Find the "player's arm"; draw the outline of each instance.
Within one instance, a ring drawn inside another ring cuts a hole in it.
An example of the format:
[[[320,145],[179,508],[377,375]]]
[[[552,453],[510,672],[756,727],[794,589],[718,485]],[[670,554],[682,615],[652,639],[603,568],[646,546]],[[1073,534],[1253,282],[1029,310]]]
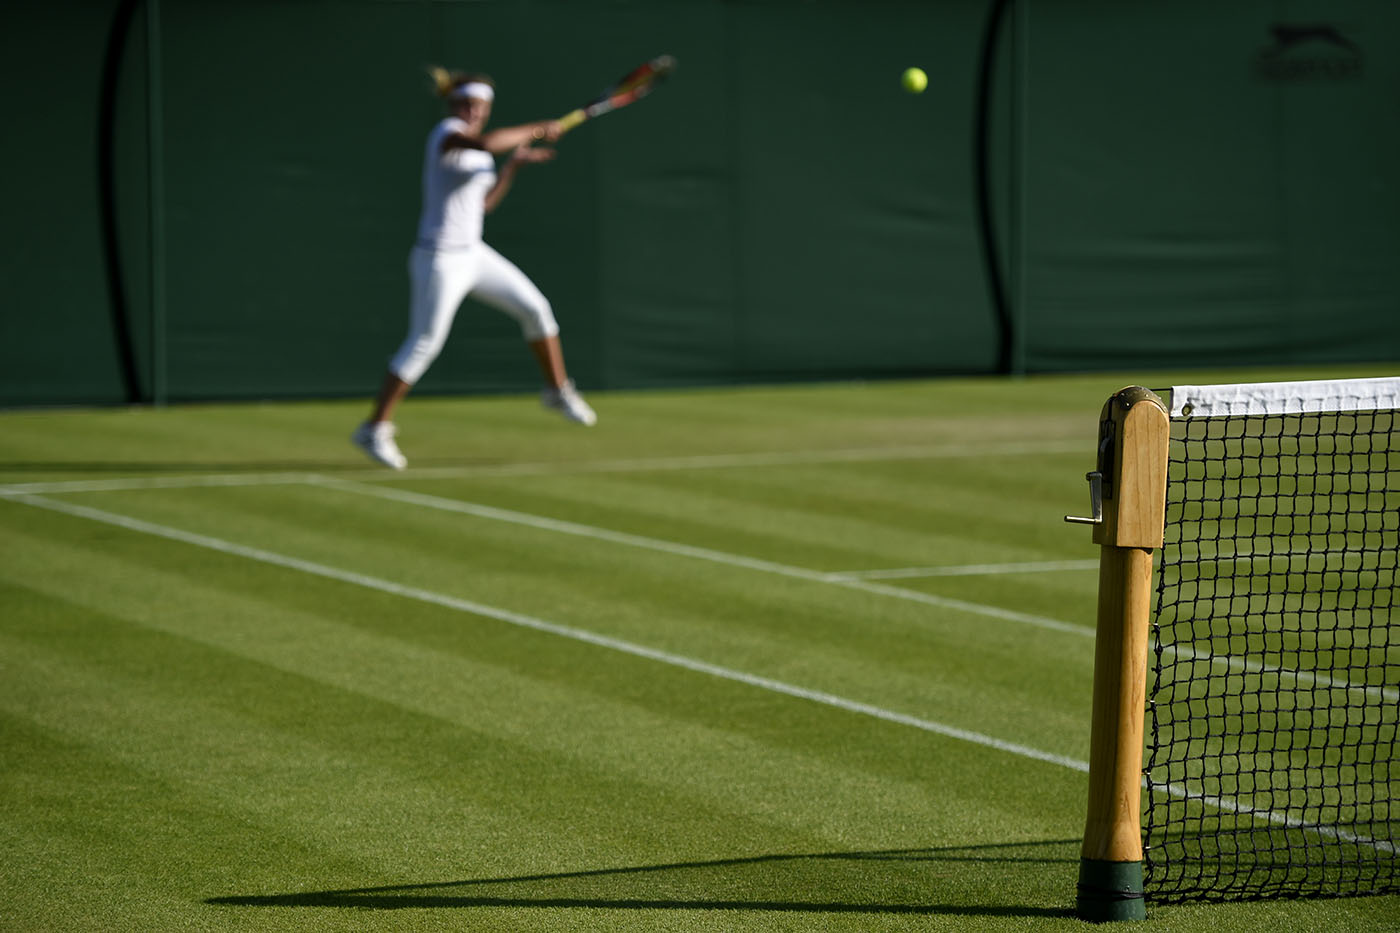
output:
[[[563,132],[558,120],[546,120],[492,130],[477,137],[458,132],[450,133],[443,138],[440,149],[443,154],[466,149],[484,150],[494,154],[510,151],[535,142],[555,142]]]
[[[477,136],[470,136],[464,133],[452,132],[443,137],[439,147],[440,154],[444,155],[465,150],[486,150],[483,139]]]
[[[492,212],[501,202],[512,186],[520,164],[547,161],[555,157],[555,150],[547,148],[536,148],[524,143],[514,150],[498,174],[496,183],[486,195],[484,201],[484,209],[486,213]]]
[[[534,142],[555,142],[563,132],[558,120],[550,119],[509,127],[504,127],[488,131],[481,136],[481,147],[495,154],[511,151]]]

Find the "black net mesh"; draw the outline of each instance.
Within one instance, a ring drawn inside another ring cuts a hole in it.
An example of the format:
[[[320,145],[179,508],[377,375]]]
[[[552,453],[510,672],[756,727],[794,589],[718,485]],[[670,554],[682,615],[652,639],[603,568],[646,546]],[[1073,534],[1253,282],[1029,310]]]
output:
[[[1147,697],[1145,867],[1147,897],[1160,902],[1400,892],[1396,847],[1400,842],[1400,764],[1396,760],[1400,697],[1400,633],[1393,618],[1400,533],[1400,463],[1396,411],[1334,413],[1173,419],[1166,524]]]

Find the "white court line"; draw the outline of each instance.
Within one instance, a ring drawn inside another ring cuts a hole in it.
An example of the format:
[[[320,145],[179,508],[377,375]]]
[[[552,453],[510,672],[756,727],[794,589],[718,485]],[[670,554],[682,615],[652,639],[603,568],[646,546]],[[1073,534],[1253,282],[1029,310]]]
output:
[[[1047,455],[1082,452],[1085,445],[1061,443],[1034,445],[1011,443],[982,445],[927,445],[686,456],[678,457],[552,462],[525,462],[433,468],[414,468],[399,474],[380,470],[357,472],[348,476],[389,482],[414,480],[705,469],[794,465],[989,456]],[[256,473],[123,478],[22,483],[0,486],[0,496],[31,494],[98,492],[129,490],[294,484],[308,481],[309,473],[288,472],[265,474]]]
[[[834,572],[828,576],[850,579],[903,579],[960,576],[991,575],[1091,570],[1099,567],[1098,559],[1027,562],[917,567]]]
[[[219,552],[492,619],[777,693],[810,701],[1078,771],[1087,771],[1088,763],[975,732],[737,670],[499,608],[281,554],[85,506],[29,495],[18,495],[14,499],[25,504]]]
[[[247,474],[189,475],[120,478],[97,480],[53,481],[0,485],[0,497],[16,497],[30,494],[71,493],[127,491],[154,489],[180,489],[218,487],[243,487],[308,484],[315,479],[315,473],[248,473]]]
[[[959,740],[1087,774],[1087,762],[853,700],[763,677],[584,630],[358,573],[149,522],[119,514],[32,495],[16,495],[14,500],[41,508],[179,542],[484,617],[773,692]],[[1273,823],[1394,852],[1393,844],[1352,834],[1334,828],[1317,826],[1267,810],[1251,807],[1228,798],[1193,793],[1183,785],[1165,783],[1157,789],[1172,796],[1194,799],[1218,809],[1267,820]]]
[[[1217,655],[1208,651],[1199,651],[1188,645],[1163,647],[1163,653],[1190,661],[1203,661],[1214,666],[1222,666],[1233,672],[1244,672],[1257,676],[1270,675],[1293,681],[1300,687],[1311,689],[1317,687],[1354,691],[1372,698],[1393,702],[1400,701],[1400,688],[1355,684],[1344,678],[1336,678],[1306,670],[1292,670],[1242,659],[1232,655]]]
[[[334,477],[316,477],[314,483],[325,487],[443,511],[458,513],[681,556],[814,582],[823,583],[961,612],[1015,622],[1092,638],[1094,629],[1046,617],[886,585],[730,553],[508,510],[476,503],[350,481]]]
[[[1273,824],[1314,833],[1323,837],[1363,845],[1392,854],[1398,850],[1395,844],[1383,840],[1355,834],[1333,826],[1323,825],[1290,817],[1265,808],[1256,808],[1232,798],[1194,792],[1184,785],[1176,783],[1160,783],[1154,787],[1144,778],[1143,787],[1186,800],[1196,800],[1208,807],[1264,820]]]
[[[853,578],[849,573],[825,573],[704,549],[431,496],[304,473],[279,473],[146,478],[23,484],[0,487],[0,497],[19,497],[34,492],[92,492],[149,489],[305,484],[320,485],[435,508],[573,534],[817,582],[837,585],[879,595],[1090,638],[1095,634],[1092,628],[1049,618]],[[1234,671],[1274,675],[1308,684],[1363,692],[1392,702],[1400,698],[1400,692],[1393,688],[1355,685],[1346,680],[1305,672],[1298,672],[1228,656],[1212,655],[1184,647],[1165,649],[1172,655],[1182,654]],[[625,461],[599,461],[590,465],[600,471],[611,469],[681,469],[704,465],[758,465],[757,460],[768,455],[724,455],[712,457]],[[471,471],[497,469],[465,467],[437,472],[453,476],[470,475]],[[873,455],[881,449],[845,450],[843,459]],[[569,466],[561,464],[518,464],[527,470]],[[831,451],[793,454],[798,458],[815,458]],[[379,471],[370,474],[380,479],[404,477]],[[406,478],[413,478],[429,471],[421,471]]]
[[[709,549],[464,501],[329,477],[313,477],[312,482],[320,486],[403,503],[603,541],[856,590],[960,612],[1030,625],[1035,627],[1094,639],[1096,629],[1047,617],[922,592]],[[1232,656],[1208,654],[1185,646],[1178,648],[1167,646],[1163,652],[1175,656],[1180,654],[1234,671],[1273,675],[1300,682],[1362,692],[1373,698],[1397,699],[1400,693],[1392,688],[1353,684],[1344,678],[1334,678],[1310,672],[1297,672]]]
[[[548,463],[414,469],[405,473],[386,475],[380,470],[374,477],[387,480],[453,478],[472,476],[512,476],[554,473],[621,472],[659,470],[707,469],[759,466],[813,465],[836,463],[998,456],[1056,455],[1086,452],[1084,443],[1054,442],[1039,444],[1009,442],[978,445],[921,445],[683,456],[659,458],[641,458],[606,461],[572,461],[564,464]]]
[[[1182,555],[1175,563],[1180,566],[1216,563],[1264,562],[1276,559],[1285,559],[1290,563],[1289,571],[1296,569],[1291,566],[1293,558],[1302,557],[1326,559],[1330,557],[1339,556],[1343,558],[1392,553],[1383,547],[1368,547],[1344,545],[1340,547],[1331,547],[1325,541],[1314,548],[1230,554],[1208,554]],[[1352,568],[1336,568],[1344,571]]]

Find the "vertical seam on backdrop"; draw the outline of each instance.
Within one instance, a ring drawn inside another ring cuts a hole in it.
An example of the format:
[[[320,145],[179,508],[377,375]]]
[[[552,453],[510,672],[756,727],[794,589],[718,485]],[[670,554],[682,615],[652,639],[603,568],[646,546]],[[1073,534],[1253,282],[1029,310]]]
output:
[[[149,188],[148,215],[150,246],[148,260],[150,278],[151,356],[151,404],[157,407],[166,404],[168,392],[168,366],[167,347],[168,331],[166,263],[167,240],[164,153],[164,84],[159,0],[148,0],[145,4],[147,61],[147,180]]]
[[[727,227],[730,232],[728,243],[732,326],[731,335],[734,365],[738,375],[744,377],[750,375],[744,324],[747,319],[744,282],[744,250],[738,247],[744,240],[744,231],[741,226],[738,205],[742,199],[745,159],[738,133],[731,131],[731,136],[727,141],[733,173],[726,208],[729,213]],[[743,118],[744,97],[737,92],[736,86],[738,43],[730,40],[736,32],[732,19],[737,16],[737,5],[726,3],[720,5],[724,43],[727,54],[724,94],[727,113]]]

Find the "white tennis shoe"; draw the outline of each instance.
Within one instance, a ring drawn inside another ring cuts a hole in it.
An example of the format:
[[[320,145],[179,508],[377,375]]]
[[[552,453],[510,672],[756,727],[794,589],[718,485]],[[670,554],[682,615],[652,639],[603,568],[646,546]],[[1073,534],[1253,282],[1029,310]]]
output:
[[[573,382],[569,379],[560,388],[544,388],[541,398],[541,404],[546,408],[557,412],[566,419],[587,426],[593,426],[597,420],[596,414],[575,389]]]
[[[374,461],[396,470],[401,470],[406,467],[407,461],[395,442],[396,427],[390,422],[365,422],[356,429],[351,438],[352,443],[359,448]]]

